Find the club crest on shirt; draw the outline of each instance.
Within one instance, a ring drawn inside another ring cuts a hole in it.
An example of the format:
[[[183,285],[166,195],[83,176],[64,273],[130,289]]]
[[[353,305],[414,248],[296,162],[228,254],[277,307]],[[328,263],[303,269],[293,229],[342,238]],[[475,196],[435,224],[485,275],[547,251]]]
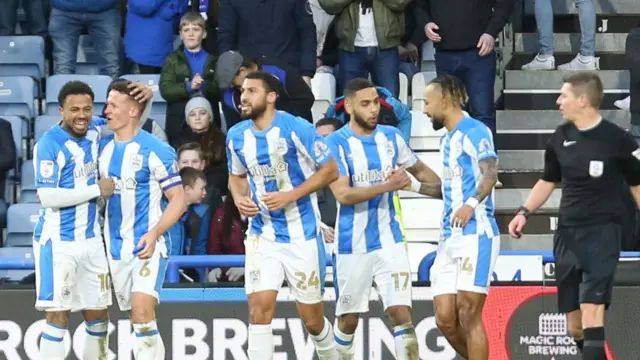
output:
[[[282,138],[277,138],[274,144],[274,149],[277,154],[281,156],[283,156],[287,153],[288,149],[288,145],[286,139]]]
[[[492,146],[489,140],[485,138],[484,138],[480,140],[478,148],[480,153],[482,153],[493,150],[492,149]]]
[[[590,161],[589,168],[589,175],[592,177],[597,178],[603,175],[603,168],[604,166],[602,161]]]
[[[130,156],[129,160],[130,166],[134,171],[138,171],[142,169],[143,162],[143,158],[142,155],[138,154],[134,154]]]
[[[329,155],[329,150],[327,145],[322,141],[316,141],[314,144],[314,152],[316,157],[320,160]]]
[[[387,141],[385,144],[385,150],[386,154],[390,157],[393,157],[395,154],[395,147],[393,142],[391,141]]]
[[[52,161],[46,160],[42,160],[39,165],[40,173],[41,176],[45,178],[49,178],[53,176],[54,170],[54,162]]]

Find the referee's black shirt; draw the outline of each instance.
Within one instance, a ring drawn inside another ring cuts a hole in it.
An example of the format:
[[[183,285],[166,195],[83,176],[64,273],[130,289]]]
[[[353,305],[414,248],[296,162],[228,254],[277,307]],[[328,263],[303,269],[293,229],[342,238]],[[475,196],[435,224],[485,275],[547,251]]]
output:
[[[640,150],[635,140],[625,131],[613,123],[603,120],[594,127],[586,130],[579,130],[571,123],[566,123],[558,127],[547,144],[545,155],[545,168],[542,180],[555,183],[562,183],[563,187],[558,226],[562,227],[613,222],[622,223],[624,207],[622,197],[629,196],[629,192],[624,190],[625,186],[624,181],[631,186],[640,185]]]

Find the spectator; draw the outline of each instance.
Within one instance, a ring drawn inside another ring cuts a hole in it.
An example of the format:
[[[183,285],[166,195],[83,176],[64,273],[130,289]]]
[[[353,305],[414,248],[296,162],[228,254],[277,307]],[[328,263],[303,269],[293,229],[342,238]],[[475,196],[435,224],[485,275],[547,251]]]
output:
[[[44,0],[21,0],[22,6],[26,14],[27,25],[27,29],[22,29],[23,34],[35,35],[45,37],[47,36],[46,8],[47,7]],[[0,36],[5,36],[16,35],[17,15],[19,0],[7,0],[2,3],[3,8],[0,12]]]
[[[640,144],[640,103],[638,102],[640,99],[640,27],[636,27],[630,31],[626,39],[625,50],[630,79],[630,96],[622,100],[615,101],[615,105],[620,108],[631,112],[631,123],[630,132]]]
[[[283,85],[276,103],[276,108],[306,119],[311,123],[313,119],[311,109],[315,100],[313,93],[296,70],[278,60],[265,57],[258,59],[252,59],[234,51],[229,51],[222,54],[218,60],[216,67],[217,82],[224,91],[222,97],[223,107],[222,107],[228,129],[240,121],[240,88],[247,74],[261,70],[269,73],[278,78]]]
[[[313,20],[311,8],[308,2],[303,0],[283,1],[270,1],[250,2],[242,0],[226,0],[221,2],[218,36],[220,54],[233,50],[254,58],[265,56],[279,59],[298,71],[302,75],[305,82],[311,87],[311,78],[315,75],[316,63],[316,30]]]
[[[211,54],[216,56],[219,54],[218,49],[218,28],[219,22],[220,4],[219,0],[200,0],[200,9],[201,13],[204,9],[203,8],[206,4],[206,22],[207,36],[204,45],[206,50]]]
[[[473,116],[491,129],[495,142],[496,136],[494,96],[494,89],[496,73],[496,54],[494,50],[495,39],[506,24],[513,8],[513,0],[489,0],[474,1],[458,0],[417,0],[416,8],[427,37],[434,42],[436,70],[438,75],[449,74],[458,77],[463,81],[470,98],[470,111]]]
[[[405,31],[404,24],[404,10],[411,0],[320,0],[320,5],[329,14],[338,16],[335,30],[339,40],[339,58],[338,83],[345,84],[356,78],[367,78],[369,74],[377,85],[384,87],[389,90],[394,97],[399,97],[399,78],[398,74],[399,62],[398,48]],[[343,86],[339,85],[340,94]]]
[[[596,43],[596,13],[594,0],[574,1],[578,10],[581,32],[581,43],[579,54],[572,60],[568,63],[558,66],[557,70],[598,70],[598,65],[595,57]],[[538,55],[530,62],[522,66],[522,70],[555,70],[555,64],[553,38],[553,25],[554,17],[552,4],[552,0],[536,0],[534,10],[538,29],[540,49]]]
[[[190,142],[192,143],[187,143],[178,148],[177,152],[179,169],[186,167],[191,167],[199,170],[204,171],[205,167],[204,154],[200,145],[195,142]]]
[[[235,204],[233,197],[230,193],[224,201],[224,205],[215,211],[211,221],[209,241],[207,247],[207,255],[244,255],[245,251],[244,240],[247,227],[247,220],[241,216]],[[244,268],[238,267],[233,267],[229,268],[214,268],[209,272],[208,279],[210,282],[231,281],[241,281],[244,277]]]
[[[82,32],[86,28],[96,50],[97,61],[100,74],[109,76],[115,79],[120,75],[120,63],[121,39],[120,35],[121,23],[121,17],[116,7],[116,0],[51,0],[52,7],[49,24],[49,32],[53,45],[54,74],[74,74],[76,70],[76,62],[79,38]]]
[[[337,214],[337,203],[334,195],[328,186],[327,187],[316,192],[319,211],[321,216],[322,225],[322,231],[325,243],[330,244],[334,243],[334,231]],[[342,121],[334,118],[324,118],[315,123],[316,131],[321,137],[326,137],[341,128],[345,124]]]
[[[2,236],[3,230],[6,226],[7,204],[5,197],[6,189],[6,179],[9,171],[16,168],[16,155],[17,149],[13,137],[12,127],[10,122],[1,118],[0,119],[0,152],[3,156],[0,156],[0,247],[2,244]]]
[[[316,69],[323,65],[320,59],[322,55],[325,42],[332,23],[335,17],[334,15],[330,15],[325,12],[320,5],[319,0],[309,0],[309,4],[312,12],[313,18],[314,23],[316,28],[316,38],[317,42],[316,53],[317,60],[316,61]]]
[[[226,175],[226,169],[222,172],[215,171],[215,168],[208,168],[205,160],[204,159],[204,154],[201,147],[198,143],[193,142],[184,144],[177,150],[179,166],[183,167],[187,166],[195,168],[204,172],[207,182],[206,197],[204,201],[209,207],[212,212],[216,209],[220,207],[223,201],[223,196],[229,189],[221,189],[216,183],[216,181],[222,182],[223,180],[226,185],[226,179],[221,178]]]
[[[175,141],[174,137],[180,133],[185,123],[184,111],[186,104],[192,96],[204,96],[214,108],[218,110],[219,88],[215,81],[215,66],[216,60],[214,56],[207,53],[202,47],[202,43],[205,36],[205,19],[198,13],[190,12],[183,16],[179,26],[182,43],[179,48],[168,56],[162,69],[159,87],[161,95],[167,102],[166,130],[169,139],[169,143],[173,145]],[[219,128],[221,124],[219,112],[215,111],[212,118]]]
[[[125,56],[137,65],[140,74],[160,74],[166,57],[173,51],[174,31],[176,23],[187,10],[187,2],[180,0],[160,0],[156,1],[140,0],[129,0],[126,18],[126,27],[124,41]],[[153,42],[146,36],[139,36],[143,34],[153,34]]]
[[[415,74],[420,72],[418,65],[421,55],[422,46],[427,40],[423,27],[421,25],[421,19],[418,18],[418,12],[415,11],[416,5],[414,1],[407,6],[405,13],[405,34],[402,39],[402,44],[398,49],[400,57],[400,61],[399,72],[403,73],[407,76],[409,84],[411,84],[412,79]],[[409,90],[411,90],[411,86],[409,86]]]

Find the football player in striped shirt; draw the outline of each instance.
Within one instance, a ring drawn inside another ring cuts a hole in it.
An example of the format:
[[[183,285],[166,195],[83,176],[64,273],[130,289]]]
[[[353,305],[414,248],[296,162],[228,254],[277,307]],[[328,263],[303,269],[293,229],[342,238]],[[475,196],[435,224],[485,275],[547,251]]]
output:
[[[48,130],[34,146],[34,165],[37,193],[43,208],[34,231],[33,244],[36,272],[36,308],[46,312],[46,325],[41,339],[40,352],[42,360],[62,360],[66,358],[66,350],[63,340],[67,330],[70,311],[82,311],[86,327],[82,357],[86,359],[106,359],[108,354],[108,308],[111,304],[109,271],[98,219],[97,201],[99,197],[108,197],[115,191],[112,179],[98,179],[97,165],[99,128],[92,121],[94,94],[89,85],[79,81],[70,81],[62,87],[58,97],[62,121]]]
[[[371,287],[373,282],[393,326],[396,360],[419,360],[419,348],[411,316],[411,272],[407,250],[394,201],[398,190],[412,188],[419,190],[419,182],[440,184],[438,176],[419,159],[409,147],[397,128],[378,124],[380,101],[375,87],[369,80],[356,78],[350,81],[345,88],[345,108],[350,117],[349,123],[328,137],[327,142],[338,160],[340,177],[330,186],[339,204],[335,233],[336,245],[334,253],[334,285],[336,293],[336,308],[337,324],[334,331],[336,345],[342,359],[349,360],[354,358],[353,340],[360,314],[368,312]]]
[[[128,89],[129,81],[117,80],[112,83],[105,111],[107,126],[114,134],[100,141],[99,172],[101,177],[114,179],[115,191],[106,204],[104,233],[113,284],[119,306],[122,311],[129,311],[136,338],[134,353],[137,360],[165,359],[165,348],[157,328],[155,308],[159,299],[159,294],[165,275],[169,247],[164,234],[179,220],[186,208],[186,203],[175,151],[167,144],[148,132],[141,130],[140,118],[145,107],[131,96]]]
[[[241,214],[250,218],[246,242],[245,283],[250,315],[248,354],[249,360],[271,360],[275,351],[271,325],[276,305],[276,298],[284,280],[288,282],[291,293],[297,301],[299,313],[314,343],[319,359],[338,360],[338,355],[333,344],[331,324],[323,315],[322,291],[324,286],[326,258],[321,233],[321,225],[315,192],[336,179],[338,174],[337,165],[324,141],[307,120],[274,109],[281,85],[278,79],[266,72],[255,72],[247,76],[242,86],[241,103],[243,117],[249,119],[232,126],[227,135],[227,146],[230,190]]]

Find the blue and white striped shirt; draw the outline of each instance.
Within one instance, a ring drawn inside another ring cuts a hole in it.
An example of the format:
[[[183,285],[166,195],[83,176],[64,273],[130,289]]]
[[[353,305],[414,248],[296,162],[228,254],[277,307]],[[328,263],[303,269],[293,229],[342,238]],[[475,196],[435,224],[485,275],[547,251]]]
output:
[[[34,157],[33,161],[35,176],[35,185],[37,189],[84,189],[97,183],[97,166],[99,129],[93,122],[89,127],[85,138],[76,138],[63,129],[60,124],[54,126],[47,130],[34,147]],[[100,237],[100,231],[97,213],[97,194],[95,198],[74,206],[55,208],[45,208],[41,213],[34,230],[34,241],[43,243],[48,240],[57,241],[80,241]]]
[[[117,142],[112,135],[100,141],[99,173],[101,177],[114,179],[116,186],[114,194],[108,198],[106,207],[104,232],[111,256],[115,259],[120,259],[125,254],[133,254],[141,237],[158,224],[167,202],[163,192],[182,184],[177,163],[176,151],[167,144],[148,132],[142,130],[128,142]],[[166,238],[161,236],[158,240],[157,250],[166,257],[167,253]]]
[[[328,147],[309,122],[282,111],[277,111],[270,128],[260,131],[255,129],[252,120],[243,121],[232,127],[227,134],[227,153],[229,173],[233,175],[248,175],[252,198],[259,208],[259,214],[250,220],[247,233],[261,236],[272,241],[286,243],[317,239],[320,229],[319,211],[315,192],[279,210],[271,212],[261,199],[267,192],[286,192],[298,187],[314,174],[317,169],[332,159]]]
[[[338,159],[340,176],[349,176],[350,187],[369,187],[385,181],[392,169],[400,167],[411,167],[418,161],[417,157],[407,144],[397,128],[383,125],[378,125],[371,135],[365,136],[358,135],[347,125],[329,136],[327,142]],[[384,248],[403,241],[403,237],[393,200],[395,192],[378,195],[368,201],[352,205],[345,205],[339,204],[336,226],[337,251],[341,254],[365,253]]]
[[[488,158],[497,158],[491,132],[483,123],[467,116],[460,121],[455,129],[442,137],[440,153],[443,164],[442,189],[444,204],[441,234],[441,240],[446,240],[455,235],[480,235],[485,234],[490,238],[500,235],[494,215],[494,191],[477,206],[473,215],[467,225],[462,229],[452,229],[452,216],[476,191],[482,176],[479,167],[479,162]]]

